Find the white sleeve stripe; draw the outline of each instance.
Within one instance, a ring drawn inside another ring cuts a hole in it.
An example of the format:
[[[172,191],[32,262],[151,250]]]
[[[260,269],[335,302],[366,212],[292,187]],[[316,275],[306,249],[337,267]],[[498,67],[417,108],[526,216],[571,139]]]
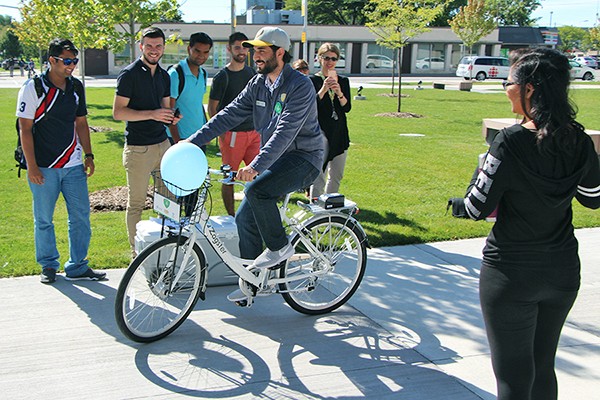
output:
[[[587,192],[592,192],[590,193],[596,192],[600,192],[600,185],[594,188],[588,188],[578,185],[578,191]]]
[[[470,202],[469,198],[466,198],[464,201],[466,211],[470,218],[474,219],[478,218],[481,213],[479,210],[478,211],[474,205]]]
[[[600,186],[591,189],[580,186],[577,187],[577,192],[582,195],[588,197],[600,197]]]

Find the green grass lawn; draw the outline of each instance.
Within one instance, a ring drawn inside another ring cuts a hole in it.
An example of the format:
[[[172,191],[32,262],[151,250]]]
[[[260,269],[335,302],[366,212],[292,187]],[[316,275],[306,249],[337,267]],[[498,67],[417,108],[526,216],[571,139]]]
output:
[[[455,219],[446,214],[445,205],[449,197],[462,196],[477,162],[477,156],[487,150],[481,134],[482,118],[514,118],[504,93],[485,94],[440,90],[404,91],[409,97],[402,99],[402,111],[420,114],[425,118],[409,119],[375,117],[377,113],[395,111],[397,99],[378,95],[390,89],[364,89],[365,101],[355,101],[349,117],[350,136],[352,141],[341,191],[360,206],[358,218],[366,229],[371,244],[376,247],[485,236],[491,227],[489,223]],[[0,277],[36,274],[40,271],[34,256],[31,196],[25,175],[18,179],[12,153],[15,146],[14,114],[17,89],[0,89],[0,143],[4,151],[0,152],[0,189],[2,194],[0,232]],[[90,192],[127,183],[122,165],[123,123],[113,121],[111,114],[114,88],[88,88],[89,125],[113,129],[92,134],[93,149],[96,156],[96,174],[89,179]],[[129,258],[124,212],[92,213],[93,234],[89,257],[92,266],[99,268],[118,268],[127,266]],[[600,129],[600,115],[596,112],[600,93],[596,90],[573,90],[572,95],[580,110],[578,120],[590,129]],[[66,211],[62,200],[56,209],[55,224],[62,264],[68,256],[68,241],[66,229]],[[575,205],[575,227],[600,226],[600,213]],[[213,215],[220,215],[224,212],[218,187],[213,192]],[[215,156],[216,148],[213,142],[209,147],[209,166],[218,167],[221,159]],[[420,137],[399,136],[406,133],[424,134]]]

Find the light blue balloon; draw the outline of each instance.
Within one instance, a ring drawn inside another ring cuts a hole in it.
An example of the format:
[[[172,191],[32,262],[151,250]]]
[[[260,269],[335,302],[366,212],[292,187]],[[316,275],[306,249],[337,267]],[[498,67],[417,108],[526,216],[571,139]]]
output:
[[[168,149],[165,153],[161,161],[160,170],[162,178],[168,190],[177,196],[184,196],[193,192],[201,186],[206,177],[208,169],[208,165],[206,157],[203,151],[197,146],[189,142],[179,142]]]

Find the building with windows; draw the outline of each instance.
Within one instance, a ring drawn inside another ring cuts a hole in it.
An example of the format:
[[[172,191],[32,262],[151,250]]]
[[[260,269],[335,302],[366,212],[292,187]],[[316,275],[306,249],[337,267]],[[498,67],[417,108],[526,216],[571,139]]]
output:
[[[397,51],[377,45],[375,35],[366,27],[358,26],[308,25],[307,30],[307,44],[301,42],[302,25],[281,24],[280,27],[288,32],[292,41],[291,53],[294,59],[303,58],[307,60],[311,69],[318,68],[316,53],[320,45],[325,42],[334,42],[340,47],[342,57],[338,65],[340,73],[351,75],[367,74],[372,75],[389,75],[397,65]],[[448,28],[435,28],[414,38],[403,48],[401,65],[402,73],[445,74],[453,74],[461,57],[467,53],[460,39]],[[233,32],[230,24],[175,23],[158,23],[157,26],[164,30],[167,36],[174,35],[182,39],[185,44],[168,43],[161,64],[165,66],[173,64],[187,56],[186,42],[192,33],[202,31],[213,37],[214,45],[210,58],[204,66],[211,76],[229,62],[226,48],[228,36]],[[86,52],[86,65],[94,64],[95,75],[115,75],[129,63],[129,49],[125,48],[121,53],[94,51]],[[502,44],[499,38],[499,32],[497,28],[488,35],[482,38],[471,50],[474,55],[500,55]],[[269,24],[238,24],[235,29],[252,38],[261,27]]]

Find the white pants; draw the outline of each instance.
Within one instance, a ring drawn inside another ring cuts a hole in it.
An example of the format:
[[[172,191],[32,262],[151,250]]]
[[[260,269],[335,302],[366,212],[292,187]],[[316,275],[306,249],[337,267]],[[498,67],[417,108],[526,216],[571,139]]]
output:
[[[326,170],[321,172],[311,187],[310,194],[310,198],[314,198],[319,196],[324,193],[335,193],[339,192],[339,189],[344,172],[348,149],[341,154],[337,156],[327,164]]]

